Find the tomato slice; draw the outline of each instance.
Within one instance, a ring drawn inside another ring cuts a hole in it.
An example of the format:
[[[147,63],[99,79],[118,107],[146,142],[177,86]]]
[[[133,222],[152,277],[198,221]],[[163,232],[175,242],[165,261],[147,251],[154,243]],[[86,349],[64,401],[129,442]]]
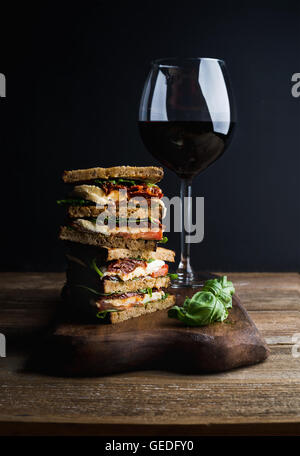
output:
[[[168,265],[167,264],[163,265],[158,271],[152,273],[151,276],[152,278],[153,276],[153,278],[166,276],[168,272]]]
[[[162,240],[163,236],[162,235],[162,230],[159,230],[154,232],[148,231],[150,232],[131,233],[125,233],[119,232],[118,235],[126,238],[135,239],[155,240]]]

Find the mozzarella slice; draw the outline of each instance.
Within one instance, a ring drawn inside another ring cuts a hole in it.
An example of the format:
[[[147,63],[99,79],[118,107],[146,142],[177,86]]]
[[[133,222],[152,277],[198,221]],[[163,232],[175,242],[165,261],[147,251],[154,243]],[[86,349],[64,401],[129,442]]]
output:
[[[73,195],[80,197],[93,202],[102,206],[107,204],[111,201],[126,200],[124,193],[116,190],[111,191],[107,196],[104,191],[100,187],[92,185],[83,185],[75,186],[73,191]]]
[[[117,307],[135,305],[142,305],[151,302],[159,300],[165,295],[165,291],[156,291],[158,292],[153,292],[151,297],[149,294],[140,295],[136,295],[124,298],[118,299],[106,299],[103,303],[107,305],[107,304],[112,306],[113,307]]]
[[[163,291],[159,291],[155,292],[152,292],[152,294],[151,298],[149,294],[147,294],[145,295],[142,302],[144,303],[142,304],[147,304],[145,303],[156,301],[162,299],[162,298],[165,294],[165,292]]]
[[[104,276],[113,276],[117,277],[123,281],[126,281],[131,280],[137,277],[142,277],[150,275],[153,273],[157,272],[161,267],[165,265],[165,262],[161,260],[155,260],[147,264],[147,267],[137,266],[132,272],[128,273],[119,272],[111,271],[113,272],[108,271],[104,273]]]
[[[108,194],[106,195],[102,188],[97,186],[93,185],[82,184],[84,185],[79,185],[74,187],[73,191],[73,195],[87,200],[93,202],[102,206],[109,204],[110,201],[114,201],[114,202],[127,200],[127,193],[123,191],[119,192],[118,190],[113,190]],[[162,206],[162,218],[164,218],[166,214],[167,209],[164,203],[161,199],[155,198],[151,198],[155,201]],[[134,201],[136,201],[134,197],[128,201],[132,201],[133,207],[135,207]]]
[[[164,219],[166,215],[167,211],[167,209],[163,200],[161,199],[159,199],[159,203],[162,207],[162,219]]]

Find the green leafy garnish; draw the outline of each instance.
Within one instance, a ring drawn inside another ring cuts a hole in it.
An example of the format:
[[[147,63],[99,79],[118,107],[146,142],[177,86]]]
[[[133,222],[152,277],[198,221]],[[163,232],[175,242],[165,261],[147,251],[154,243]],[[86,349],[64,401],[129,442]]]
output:
[[[106,309],[108,310],[99,311],[96,315],[97,318],[101,319],[105,319],[105,317],[106,317],[108,313],[112,312],[116,312],[119,310],[113,309]]]
[[[93,184],[100,185],[100,186],[106,183],[110,183],[114,185],[118,184],[117,183],[116,180],[111,179],[107,180],[103,179],[95,179]]]
[[[161,300],[165,300],[169,295],[169,293],[165,293],[162,297]]]
[[[158,225],[160,225],[160,221],[156,219],[155,219],[152,217],[150,215],[148,219],[152,224],[160,226]]]
[[[123,184],[127,186],[133,186],[141,184],[145,184],[149,187],[158,187],[157,185],[151,182],[147,182],[138,180],[121,178],[116,178],[112,179],[95,179],[94,182],[97,185],[105,185],[106,183],[110,183],[114,185]]]
[[[158,243],[164,244],[168,242],[168,238],[165,236],[161,239],[163,240],[158,241]]]
[[[171,280],[174,280],[178,278],[178,274],[174,273],[168,273],[167,275],[169,276]]]
[[[82,285],[75,285],[73,286],[78,287],[86,290],[93,294],[94,294],[98,296],[110,296],[116,294],[122,294],[122,292],[120,291],[115,291],[111,293],[101,293],[98,291],[89,287]],[[149,294],[150,297],[152,297],[152,289],[150,288],[144,288],[146,289],[141,289],[137,290],[137,293]]]
[[[192,326],[204,326],[218,321],[221,322],[225,320],[228,316],[228,309],[232,307],[232,296],[235,291],[232,282],[228,281],[226,276],[219,278],[206,281],[202,290],[194,294],[192,298],[186,298],[182,307],[174,306],[168,310],[168,317],[178,319],[187,325]]]
[[[92,293],[98,295],[96,296],[100,296],[102,294],[97,291],[93,289],[83,285],[74,285],[74,286],[87,290]]]
[[[150,259],[146,260],[148,262],[146,263],[151,263],[155,261],[155,259]]]
[[[91,263],[91,267],[101,278],[105,275],[104,274],[98,267],[96,263],[95,257],[91,262],[90,265]]]
[[[57,204],[61,206],[71,205],[76,206],[94,205],[95,203],[89,201],[81,198],[67,198],[63,199],[57,200]]]
[[[150,297],[152,297],[152,288],[146,288],[144,289],[139,289],[138,292],[141,293],[145,294],[149,294]]]
[[[115,178],[117,179],[95,179],[94,182],[97,185],[105,185],[106,183],[110,183],[113,185],[123,184],[131,186],[136,185],[136,181],[134,180],[119,178]]]
[[[211,292],[217,297],[221,300],[226,308],[232,308],[232,295],[234,294],[235,290],[232,282],[227,280],[227,276],[224,276],[219,279],[211,279],[206,281],[203,287],[203,291]]]
[[[129,184],[133,186],[136,185],[136,181],[134,180],[132,180],[120,178],[116,180],[119,182],[117,183],[122,183]]]

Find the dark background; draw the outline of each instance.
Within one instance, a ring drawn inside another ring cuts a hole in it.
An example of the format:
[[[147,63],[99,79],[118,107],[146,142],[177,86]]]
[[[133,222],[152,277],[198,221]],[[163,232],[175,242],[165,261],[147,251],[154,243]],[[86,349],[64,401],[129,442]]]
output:
[[[157,163],[142,145],[136,123],[140,96],[151,59],[169,56],[199,56],[223,58],[229,68],[238,110],[238,125],[232,144],[222,158],[194,180],[194,196],[205,196],[205,240],[192,248],[194,265],[201,269],[243,271],[253,270],[286,271],[299,270],[300,260],[299,172],[300,168],[300,100],[291,97],[291,75],[300,71],[299,1],[246,2],[162,1],[123,2],[119,4],[99,2],[26,4],[1,5],[0,51],[0,71],[7,77],[7,99],[0,98],[0,137],[2,194],[1,215],[2,240],[1,253],[1,268],[5,270],[61,270],[64,266],[62,250],[57,238],[57,231],[64,212],[54,202],[65,193],[59,178],[63,170],[97,166],[111,166],[121,164],[148,165]],[[179,193],[179,182],[173,173],[167,170],[161,186],[169,197]],[[179,250],[179,234],[169,235],[169,247]]]

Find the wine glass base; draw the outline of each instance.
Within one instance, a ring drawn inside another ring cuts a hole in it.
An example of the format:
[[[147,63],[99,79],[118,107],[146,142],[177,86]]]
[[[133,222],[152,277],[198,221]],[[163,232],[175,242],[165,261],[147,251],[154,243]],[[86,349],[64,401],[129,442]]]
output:
[[[205,281],[209,279],[215,278],[216,276],[210,273],[205,271],[195,273],[193,272],[187,273],[183,273],[177,272],[178,276],[178,278],[172,281],[171,288],[189,288],[187,287],[193,288],[202,287]]]

